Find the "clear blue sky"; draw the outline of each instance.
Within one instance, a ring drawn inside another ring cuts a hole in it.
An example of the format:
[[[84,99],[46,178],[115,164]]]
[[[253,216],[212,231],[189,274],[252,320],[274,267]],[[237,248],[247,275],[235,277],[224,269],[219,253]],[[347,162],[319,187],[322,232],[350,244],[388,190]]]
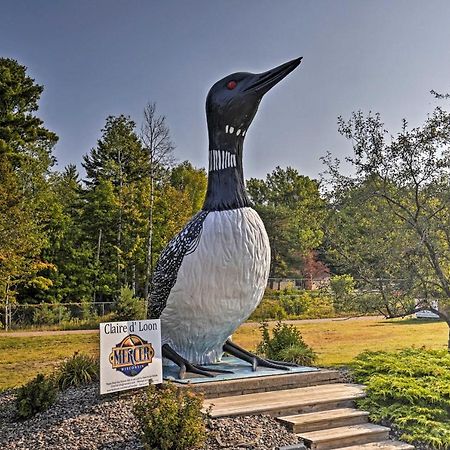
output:
[[[403,116],[413,125],[420,124],[436,103],[429,94],[429,89],[450,92],[450,1],[404,0],[400,1],[300,0],[266,1],[260,0],[148,1],[90,0],[63,1],[57,0],[0,0],[0,55],[14,58],[29,68],[29,72],[45,89],[39,112],[47,127],[61,136],[55,153],[61,167],[70,162],[80,164],[82,155],[95,145],[107,115],[128,114],[139,124],[146,101],[156,101],[160,113],[166,114],[176,146],[176,157],[204,167],[207,162],[207,140],[204,107],[205,97],[210,86],[221,77],[235,71],[263,71],[298,56],[305,57],[301,66],[266,95],[246,140],[244,160],[246,179],[252,176],[263,177],[277,165],[296,167],[301,173],[315,177],[324,169],[318,159],[328,150],[341,157],[350,152],[350,144],[337,134],[336,118],[357,109],[379,111],[391,131],[399,130]]]

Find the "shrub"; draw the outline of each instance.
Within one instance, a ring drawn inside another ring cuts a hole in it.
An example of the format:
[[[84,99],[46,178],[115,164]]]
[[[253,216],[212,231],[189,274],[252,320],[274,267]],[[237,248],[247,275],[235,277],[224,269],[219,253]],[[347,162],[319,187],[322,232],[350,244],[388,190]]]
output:
[[[355,281],[351,275],[343,274],[345,275],[337,275],[333,276],[330,280],[330,289],[334,296],[334,306],[337,311],[341,312],[350,311],[354,311],[356,310],[354,297],[355,293]]]
[[[35,414],[46,410],[56,401],[57,389],[53,379],[46,377],[42,374],[38,374],[34,379],[17,390],[16,401],[16,406],[17,414],[20,419],[27,419],[35,415]]]
[[[72,386],[78,386],[90,383],[99,379],[99,363],[96,359],[84,354],[80,354],[76,352],[73,356],[60,364],[56,373],[56,382],[60,389],[66,389]]]
[[[268,289],[263,300],[252,314],[249,319],[255,321],[280,320],[288,318],[294,319],[301,318],[318,318],[331,317],[335,316],[332,297],[324,290],[310,291],[294,289],[286,289],[278,291]]]
[[[287,294],[280,296],[280,303],[282,307],[288,316],[293,317],[298,317],[302,315],[307,310],[309,306],[309,302],[305,301],[305,297],[297,294]]]
[[[273,330],[273,337],[270,336],[269,328],[267,323],[263,323],[260,328],[262,335],[262,339],[257,348],[257,353],[261,354],[269,359],[281,361],[291,362],[302,365],[312,365],[317,358],[315,352],[304,342],[300,332],[294,325],[283,324],[279,321]]]
[[[146,314],[146,310],[144,302],[142,299],[134,297],[132,289],[127,286],[120,288],[120,294],[114,308],[116,320],[120,321],[124,321],[145,319]]]
[[[285,311],[281,305],[278,300],[264,299],[261,302],[249,318],[249,320],[256,321],[263,321],[273,319],[281,320],[287,317],[287,315]]]
[[[36,305],[33,314],[33,323],[38,325],[42,324],[47,325],[52,325],[57,324],[61,322],[70,320],[70,311],[66,307],[43,303],[40,305]]]
[[[134,413],[138,421],[142,442],[147,450],[180,450],[197,448],[202,446],[206,439],[206,430],[205,417],[201,412],[203,400],[203,396],[195,394],[191,390],[178,388],[169,382],[161,386],[149,385],[142,399],[138,401],[134,408]]]
[[[450,354],[446,351],[442,351],[419,349],[406,349],[396,353],[382,352],[365,352],[358,356],[352,364],[352,372],[356,381],[366,384],[367,397],[358,401],[359,406],[369,411],[371,419],[378,422],[386,421],[390,423],[401,432],[401,439],[414,444],[430,446],[434,448],[450,448]]]
[[[80,314],[80,319],[83,320],[87,321],[94,320],[98,319],[98,315],[91,301],[86,299],[82,299],[81,302],[79,314]]]
[[[324,290],[319,290],[315,291],[304,291],[302,295],[304,296],[304,300],[306,304],[307,308],[301,318],[324,318],[335,317],[336,313],[333,304],[333,300],[331,296]]]

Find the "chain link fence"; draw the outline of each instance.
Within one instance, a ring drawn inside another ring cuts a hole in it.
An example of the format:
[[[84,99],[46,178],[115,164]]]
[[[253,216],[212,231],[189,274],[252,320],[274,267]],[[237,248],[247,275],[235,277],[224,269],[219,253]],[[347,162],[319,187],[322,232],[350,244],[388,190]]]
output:
[[[67,329],[96,328],[100,322],[114,320],[114,313],[117,302],[74,302],[70,303],[19,304],[15,303],[0,304],[0,329],[6,330],[10,329],[51,327]],[[333,296],[330,286],[330,277],[327,275],[322,278],[269,278],[267,286],[270,291],[266,293],[266,297],[275,299],[279,298],[275,291],[288,291],[289,298],[301,297],[305,291],[320,291],[329,296]],[[369,294],[376,291],[366,281],[354,279],[357,292]],[[380,280],[372,280],[392,286],[401,286],[404,280]],[[142,302],[145,310],[147,309],[147,303],[143,300],[135,300]]]
[[[64,328],[76,328],[97,326],[98,323],[108,320],[112,317],[116,306],[116,302],[103,302],[85,303],[52,303],[30,304],[5,304],[0,310],[0,322],[5,330],[19,328],[50,326],[64,326]],[[135,300],[143,303],[146,306],[145,300]]]

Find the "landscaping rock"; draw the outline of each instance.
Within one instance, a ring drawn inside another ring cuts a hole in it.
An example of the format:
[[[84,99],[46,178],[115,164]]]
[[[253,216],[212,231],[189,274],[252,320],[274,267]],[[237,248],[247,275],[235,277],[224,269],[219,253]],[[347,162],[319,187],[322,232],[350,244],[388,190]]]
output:
[[[101,398],[98,393],[98,385],[91,385],[83,388],[69,389],[59,394],[57,401],[50,409],[37,415],[27,421],[17,421],[14,404],[15,398],[14,391],[10,390],[0,393],[0,449],[5,450],[89,450],[93,449],[112,450],[143,450],[138,437],[137,423],[132,412],[133,404],[137,396],[124,395]],[[248,417],[226,418],[210,420],[208,426],[210,432],[204,450],[272,450],[299,442],[297,436],[289,432],[274,419],[268,416],[246,416]]]
[[[278,449],[279,447],[298,443],[299,439],[296,435],[287,431],[287,429],[273,418],[269,416],[248,416],[229,418],[223,418],[211,420],[209,426],[210,434],[204,449],[239,450],[247,450],[251,449],[266,450]]]

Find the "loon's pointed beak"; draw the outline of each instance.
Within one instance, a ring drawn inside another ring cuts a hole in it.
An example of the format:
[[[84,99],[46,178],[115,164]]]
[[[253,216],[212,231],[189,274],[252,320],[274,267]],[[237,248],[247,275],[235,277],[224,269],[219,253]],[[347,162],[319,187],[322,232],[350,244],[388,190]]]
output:
[[[257,94],[260,98],[274,86],[296,68],[302,61],[302,57],[301,57],[283,64],[268,71],[259,74],[255,74],[253,79],[250,83],[244,90],[244,92],[251,92]]]

